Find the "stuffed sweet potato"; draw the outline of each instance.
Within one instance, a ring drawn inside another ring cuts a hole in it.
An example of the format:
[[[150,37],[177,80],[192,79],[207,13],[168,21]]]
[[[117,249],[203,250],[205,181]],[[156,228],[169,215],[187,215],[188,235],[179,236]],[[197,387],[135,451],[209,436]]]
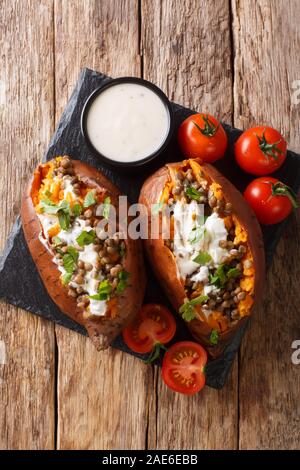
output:
[[[143,302],[145,281],[140,241],[124,237],[127,228],[117,223],[117,230],[108,237],[106,221],[112,206],[117,208],[120,193],[107,178],[95,169],[83,163],[64,156],[39,165],[23,197],[21,214],[24,233],[31,254],[50,297],[65,314],[84,326],[97,349],[105,349],[135,315]],[[99,225],[101,221],[104,228],[100,230]]]
[[[153,216],[153,207],[159,207],[161,226],[169,226],[163,222],[169,217],[170,231],[160,228],[158,238],[149,238],[144,241],[147,256],[161,284],[174,307],[186,322],[194,338],[206,347],[212,358],[219,356],[244,320],[251,312],[260,296],[264,280],[264,251],[261,230],[255,216],[238,190],[212,166],[193,159],[177,163],[167,164],[146,180],[142,188],[139,202],[147,207],[149,226]]]

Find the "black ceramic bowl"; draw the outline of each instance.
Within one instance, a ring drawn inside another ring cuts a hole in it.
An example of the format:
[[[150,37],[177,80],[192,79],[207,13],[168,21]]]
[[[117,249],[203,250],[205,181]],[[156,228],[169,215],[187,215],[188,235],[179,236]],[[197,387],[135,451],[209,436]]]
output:
[[[121,78],[113,79],[104,85],[99,87],[93,91],[86,101],[83,108],[81,116],[81,131],[88,146],[94,154],[98,156],[101,160],[109,166],[127,168],[132,169],[136,167],[141,167],[153,160],[160,155],[167,146],[173,134],[174,126],[173,111],[170,102],[167,97],[160,88],[148,81],[140,78],[132,77],[119,77]],[[129,162],[122,162],[111,159],[101,153],[95,148],[90,140],[87,130],[87,119],[88,113],[93,102],[98,95],[110,87],[117,85],[123,83],[135,83],[146,87],[153,91],[162,101],[165,105],[169,114],[169,130],[165,139],[157,150],[148,156],[140,160]]]

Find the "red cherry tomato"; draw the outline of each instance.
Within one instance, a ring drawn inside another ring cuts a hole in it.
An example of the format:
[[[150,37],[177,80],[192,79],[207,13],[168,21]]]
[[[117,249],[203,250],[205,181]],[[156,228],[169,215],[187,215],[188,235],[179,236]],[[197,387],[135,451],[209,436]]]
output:
[[[184,120],[178,131],[178,141],[181,149],[186,158],[199,158],[206,162],[213,162],[223,157],[226,150],[228,139],[223,127],[216,118],[208,114],[201,113],[193,115]]]
[[[240,136],[235,145],[235,157],[238,164],[244,171],[254,175],[263,175],[270,174],[277,170],[282,165],[286,158],[287,150],[287,144],[282,135],[276,130],[270,127],[262,126],[257,126],[247,130]]]
[[[265,176],[267,177],[261,177],[254,180],[249,184],[244,193],[246,199],[254,211],[260,223],[268,225],[278,223],[285,219],[290,213],[293,207],[298,207],[296,200],[296,197],[291,188],[290,188],[275,178]]]
[[[135,352],[140,353],[147,353],[153,351],[156,345],[162,345],[168,343],[174,337],[176,330],[176,323],[174,317],[166,307],[162,305],[153,303],[142,306],[137,316],[131,324],[123,330],[123,339],[127,346]],[[159,348],[158,349],[158,353],[154,359],[159,356]]]
[[[186,341],[176,343],[170,347],[164,356],[162,367],[162,378],[166,385],[174,391],[188,395],[192,395],[200,391],[205,386],[205,366],[207,362],[207,354],[203,347],[198,343]]]

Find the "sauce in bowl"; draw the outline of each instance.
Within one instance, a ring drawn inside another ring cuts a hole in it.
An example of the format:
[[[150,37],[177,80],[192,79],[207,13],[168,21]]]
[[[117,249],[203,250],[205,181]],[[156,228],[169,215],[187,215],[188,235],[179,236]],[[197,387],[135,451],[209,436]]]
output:
[[[91,145],[101,156],[110,161],[121,165],[140,164],[153,158],[164,145],[169,137],[171,129],[171,116],[170,105],[164,94],[156,87],[141,79],[130,78],[114,80],[102,89],[97,90],[87,101],[87,108],[83,113],[83,133]]]

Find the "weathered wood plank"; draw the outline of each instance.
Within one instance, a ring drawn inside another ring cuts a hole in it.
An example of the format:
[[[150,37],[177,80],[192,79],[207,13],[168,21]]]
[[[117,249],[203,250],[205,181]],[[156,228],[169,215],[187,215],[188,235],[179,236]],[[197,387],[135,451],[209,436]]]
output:
[[[278,248],[272,268],[268,275],[263,306],[255,318],[241,352],[240,381],[240,449],[288,449],[299,448],[300,416],[300,405],[299,398],[300,382],[299,367],[291,363],[291,345],[293,341],[300,338],[299,311],[300,294],[299,289],[300,267],[299,259],[300,229],[299,210],[297,215],[292,216]],[[299,133],[300,104],[293,104],[292,97],[294,80],[299,80],[300,63],[299,59],[300,33],[299,25],[300,5],[296,0],[278,0],[250,2],[234,0],[233,5],[235,60],[234,111],[234,125],[245,128],[258,123],[272,125],[282,131],[287,138],[291,148],[299,149],[300,142]]]
[[[155,82],[164,89],[171,99],[200,111],[210,112],[230,123],[232,112],[232,80],[228,1],[217,0],[212,8],[206,1],[192,0],[162,2],[158,1],[144,0],[142,4],[142,35],[144,70],[144,77]],[[149,435],[148,442],[150,449],[213,449],[217,448],[234,449],[237,445],[237,395],[238,381],[236,360],[231,378],[225,388],[219,392],[208,388],[195,397],[187,397],[173,393],[165,387],[160,378],[160,370],[156,371],[154,388],[150,405]]]
[[[128,448],[141,449],[145,446],[147,422],[147,396],[149,384],[151,380],[151,370],[138,360],[125,354],[115,351],[98,353],[87,339],[57,326],[58,359],[58,449],[101,449]],[[138,40],[138,1],[92,1],[79,1],[56,1],[55,9],[56,93],[57,112],[55,117],[58,119],[81,68],[87,66],[114,76],[129,75],[140,75]]]
[[[1,0],[0,41],[1,56],[0,77],[0,133],[1,137],[0,160],[0,198],[2,202],[0,210],[0,244],[2,249],[13,222],[19,211],[22,191],[33,168],[40,159],[49,141],[53,128],[53,6],[51,0],[44,0],[40,2],[19,0],[14,2]],[[1,302],[0,307],[0,340],[4,342],[6,353],[6,363],[0,366],[0,449],[54,449],[54,368],[55,356],[54,329],[53,325],[34,316]]]

